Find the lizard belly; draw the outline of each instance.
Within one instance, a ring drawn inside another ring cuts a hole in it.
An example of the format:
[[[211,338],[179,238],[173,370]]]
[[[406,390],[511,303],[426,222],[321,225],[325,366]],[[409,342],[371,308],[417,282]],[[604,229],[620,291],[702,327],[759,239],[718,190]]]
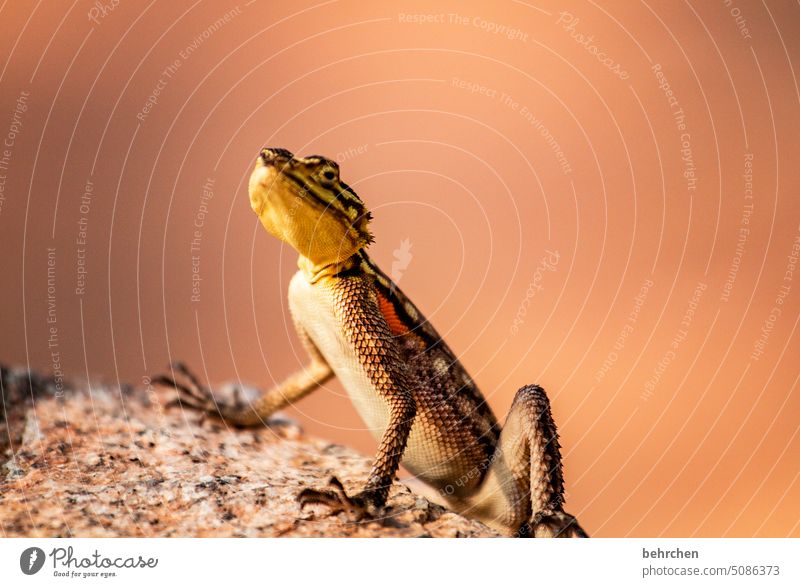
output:
[[[417,414],[401,461],[417,478],[439,490],[448,486],[453,490],[453,481],[459,480],[458,490],[468,490],[480,480],[481,467],[486,458],[470,427],[459,426],[461,416],[445,400],[444,396],[432,395],[426,383],[433,375],[424,369],[418,372],[412,367],[411,378],[412,392],[417,403]],[[311,284],[301,271],[293,277],[289,287],[290,310],[341,382],[357,411],[375,438],[379,441],[388,425],[390,414],[388,404],[372,383],[361,363],[354,348],[347,338],[334,310],[333,292],[322,284]],[[454,425],[445,436],[441,425],[443,421]],[[404,357],[413,366],[412,355]],[[466,413],[475,416],[469,404]],[[469,473],[464,480],[465,471]]]
[[[334,312],[332,294],[323,286],[311,284],[302,273],[298,272],[292,279],[289,288],[289,298],[290,310],[295,318],[302,326],[344,387],[357,411],[375,438],[380,439],[388,424],[389,412],[387,404],[375,389],[360,362],[351,344],[347,341]]]

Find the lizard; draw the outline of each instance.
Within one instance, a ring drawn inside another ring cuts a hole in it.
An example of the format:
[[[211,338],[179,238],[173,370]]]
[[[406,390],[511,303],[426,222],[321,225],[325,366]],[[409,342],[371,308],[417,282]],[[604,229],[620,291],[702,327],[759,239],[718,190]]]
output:
[[[299,339],[311,358],[306,366],[250,402],[218,400],[182,363],[173,364],[171,373],[154,378],[152,382],[176,387],[181,402],[239,426],[260,425],[276,411],[303,398],[335,376],[341,381],[353,404],[378,441],[377,454],[361,491],[350,496],[335,476],[326,488],[304,488],[297,496],[301,509],[312,504],[327,506],[332,512],[351,511],[360,517],[373,516],[383,508],[401,462],[417,478],[438,492],[446,507],[480,521],[504,535],[539,537],[587,537],[575,517],[563,511],[564,485],[558,437],[546,393],[539,385],[525,385],[517,391],[504,425],[500,426],[485,398],[453,352],[422,313],[368,255],[365,248],[375,240],[370,230],[371,214],[356,192],[341,179],[338,163],[321,155],[298,157],[284,148],[261,149],[249,180],[249,203],[266,231],[294,248],[299,253],[298,270],[289,284],[289,308]]]

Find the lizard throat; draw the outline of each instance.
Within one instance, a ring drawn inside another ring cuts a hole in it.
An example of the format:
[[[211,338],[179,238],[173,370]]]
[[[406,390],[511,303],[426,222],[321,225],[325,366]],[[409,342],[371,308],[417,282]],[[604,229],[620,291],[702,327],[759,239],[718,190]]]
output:
[[[307,257],[300,255],[298,259],[298,266],[309,282],[313,284],[325,278],[330,278],[347,271],[351,270],[360,264],[360,255],[357,253],[342,262],[323,264],[316,264]]]

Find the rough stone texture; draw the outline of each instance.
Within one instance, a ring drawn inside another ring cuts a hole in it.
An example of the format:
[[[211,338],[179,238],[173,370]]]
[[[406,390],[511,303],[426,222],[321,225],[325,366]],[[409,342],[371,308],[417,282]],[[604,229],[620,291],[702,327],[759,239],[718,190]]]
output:
[[[86,385],[55,398],[52,389],[14,391],[5,379],[0,414],[0,444],[0,530],[3,536],[161,536],[361,536],[365,537],[464,536],[497,536],[491,529],[443,509],[396,482],[392,489],[384,518],[356,523],[347,512],[328,517],[324,508],[310,507],[300,512],[294,496],[305,486],[324,486],[333,473],[341,479],[349,492],[356,492],[369,469],[369,459],[349,449],[305,435],[295,423],[277,419],[258,429],[238,430],[179,407],[164,407],[174,397],[169,391],[150,387],[123,391],[110,386]]]

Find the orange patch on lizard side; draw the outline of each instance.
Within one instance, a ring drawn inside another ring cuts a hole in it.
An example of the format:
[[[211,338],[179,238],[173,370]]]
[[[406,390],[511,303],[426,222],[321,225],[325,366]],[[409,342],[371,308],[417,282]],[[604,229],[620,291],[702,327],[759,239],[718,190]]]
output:
[[[408,334],[409,329],[398,316],[393,304],[380,291],[377,292],[379,305],[379,308],[387,323],[392,334],[396,336]]]

